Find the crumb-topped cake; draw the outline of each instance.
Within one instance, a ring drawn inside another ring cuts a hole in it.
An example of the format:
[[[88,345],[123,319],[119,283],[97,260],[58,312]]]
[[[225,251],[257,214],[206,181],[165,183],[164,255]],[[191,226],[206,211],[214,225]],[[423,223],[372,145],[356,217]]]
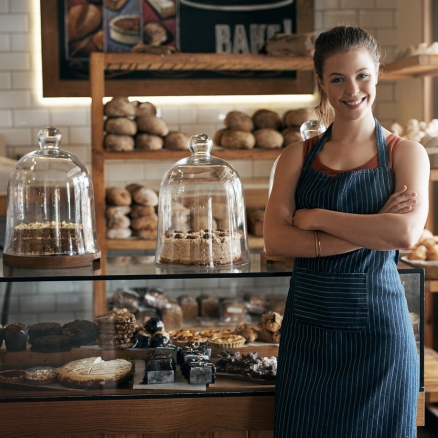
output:
[[[229,232],[220,230],[216,231],[202,230],[198,231],[190,230],[187,232],[178,231],[166,233],[162,241],[162,246],[160,254],[160,263],[176,265],[197,266],[218,266],[229,265],[242,262],[241,247],[241,234],[230,234]]]
[[[19,224],[14,228],[13,245],[13,253],[20,255],[28,254],[33,255],[66,254],[75,254],[83,252],[83,245],[84,239],[83,226],[79,224],[68,222],[64,222],[47,221],[45,222],[36,222],[25,224]]]
[[[70,362],[58,369],[58,382],[63,385],[68,387],[81,389],[92,389],[113,388],[128,383],[131,378],[132,370],[132,363],[123,359],[118,359],[105,361],[100,357],[91,357],[86,359],[81,359]]]

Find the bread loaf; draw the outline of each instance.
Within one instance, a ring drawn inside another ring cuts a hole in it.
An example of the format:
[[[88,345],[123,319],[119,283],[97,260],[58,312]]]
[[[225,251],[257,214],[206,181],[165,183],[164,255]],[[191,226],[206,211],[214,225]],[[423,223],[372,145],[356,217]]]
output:
[[[249,132],[243,130],[233,129],[229,129],[224,131],[221,137],[221,146],[225,148],[232,149],[250,149],[254,148],[255,144],[255,138],[253,134]]]
[[[225,116],[224,123],[227,128],[235,128],[242,131],[252,131],[254,128],[253,122],[250,116],[240,111],[231,111]]]
[[[100,10],[97,6],[90,4],[85,4],[81,5],[76,5],[71,7],[68,12],[67,22],[68,42],[79,40],[97,31],[102,22],[102,15]]]
[[[133,102],[135,109],[136,112],[136,116],[147,116],[145,117],[152,116],[156,116],[157,110],[155,106],[152,103],[148,102],[142,102],[137,101]]]
[[[106,134],[104,140],[104,146],[106,150],[113,151],[130,151],[134,149],[134,140],[132,136],[128,135]]]
[[[189,143],[189,137],[186,133],[179,131],[170,131],[168,135],[164,138],[164,148],[171,150],[188,150],[189,148],[188,141]]]
[[[163,137],[153,134],[143,133],[139,133],[135,138],[135,145],[136,149],[143,150],[159,150],[163,148]]]
[[[284,146],[286,146],[292,143],[299,142],[297,141],[302,141],[303,139],[299,131],[299,129],[293,127],[289,127],[282,131],[282,135],[284,140]]]
[[[260,148],[267,149],[272,149],[281,148],[283,144],[284,139],[281,133],[273,129],[269,128],[261,128],[263,129],[258,129],[253,132],[256,141],[255,146]]]
[[[281,119],[277,112],[265,109],[260,109],[253,114],[252,118],[255,129],[259,129],[268,128],[276,130],[281,130],[283,124]]]
[[[134,136],[137,132],[137,125],[135,121],[130,119],[126,117],[111,117],[106,120],[104,126],[105,132],[113,134]]]
[[[142,115],[137,117],[137,122],[139,131],[157,135],[164,137],[169,134],[169,128],[167,124],[163,119],[153,116],[144,116]]]
[[[132,102],[131,103],[127,97],[117,96],[112,99],[105,104],[104,109],[104,114],[109,117],[124,117],[122,116],[130,117],[134,117],[136,113],[136,108]]]

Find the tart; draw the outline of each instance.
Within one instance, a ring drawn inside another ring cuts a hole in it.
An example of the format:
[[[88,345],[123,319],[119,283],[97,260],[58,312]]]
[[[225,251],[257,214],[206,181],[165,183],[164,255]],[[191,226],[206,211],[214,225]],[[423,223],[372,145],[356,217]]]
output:
[[[19,383],[24,381],[25,371],[23,370],[8,370],[4,371],[0,371],[0,383]]]
[[[199,332],[200,335],[203,336],[210,338],[215,336],[219,336],[224,335],[231,334],[231,330],[227,329],[206,329]]]
[[[57,378],[57,372],[52,369],[38,369],[40,370],[29,371],[25,371],[24,380],[25,383],[33,385],[48,385],[56,382]]]
[[[110,20],[109,24],[110,34],[110,39],[116,42],[123,44],[132,45],[137,44],[140,40],[140,15],[118,15]]]
[[[209,342],[211,340],[207,337],[206,337],[198,335],[194,335],[190,336],[182,336],[177,339],[173,340],[174,345],[178,346],[179,347],[183,347],[187,345],[188,344],[200,344]]]
[[[217,335],[211,338],[210,338],[209,342],[211,346],[221,348],[238,348],[244,345],[246,341],[245,337],[240,335],[224,334],[222,335]]]

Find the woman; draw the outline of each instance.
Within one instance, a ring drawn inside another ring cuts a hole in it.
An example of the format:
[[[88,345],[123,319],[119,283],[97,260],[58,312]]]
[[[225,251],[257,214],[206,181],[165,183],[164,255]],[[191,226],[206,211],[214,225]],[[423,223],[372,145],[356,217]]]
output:
[[[267,254],[296,257],[282,328],[276,389],[274,437],[325,438],[389,438],[416,437],[416,404],[419,388],[417,351],[403,288],[397,271],[398,249],[411,247],[419,238],[427,218],[428,202],[429,161],[425,150],[419,143],[403,139],[381,127],[372,113],[378,79],[380,56],[376,41],[362,28],[341,25],[321,34],[316,40],[314,61],[321,101],[317,111],[322,118],[328,117],[330,106],[335,120],[322,136],[289,145],[282,154],[276,168],[274,182],[266,210],[264,232]]]

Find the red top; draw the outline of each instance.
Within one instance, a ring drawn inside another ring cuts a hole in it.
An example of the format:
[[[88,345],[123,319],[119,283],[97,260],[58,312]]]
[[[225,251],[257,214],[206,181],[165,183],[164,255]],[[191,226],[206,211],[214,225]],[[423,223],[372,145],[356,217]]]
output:
[[[386,142],[388,150],[389,162],[389,166],[391,170],[393,166],[394,157],[400,142],[403,138],[393,133],[387,138]],[[324,165],[320,160],[318,153],[311,165],[312,169],[325,173],[330,176],[336,176],[346,171],[333,169]],[[365,169],[372,169],[378,167],[378,155],[376,154],[373,158],[363,165],[353,169],[348,170],[353,171]],[[315,146],[319,139],[318,136],[314,136],[304,142],[304,157],[306,157],[310,150]]]

